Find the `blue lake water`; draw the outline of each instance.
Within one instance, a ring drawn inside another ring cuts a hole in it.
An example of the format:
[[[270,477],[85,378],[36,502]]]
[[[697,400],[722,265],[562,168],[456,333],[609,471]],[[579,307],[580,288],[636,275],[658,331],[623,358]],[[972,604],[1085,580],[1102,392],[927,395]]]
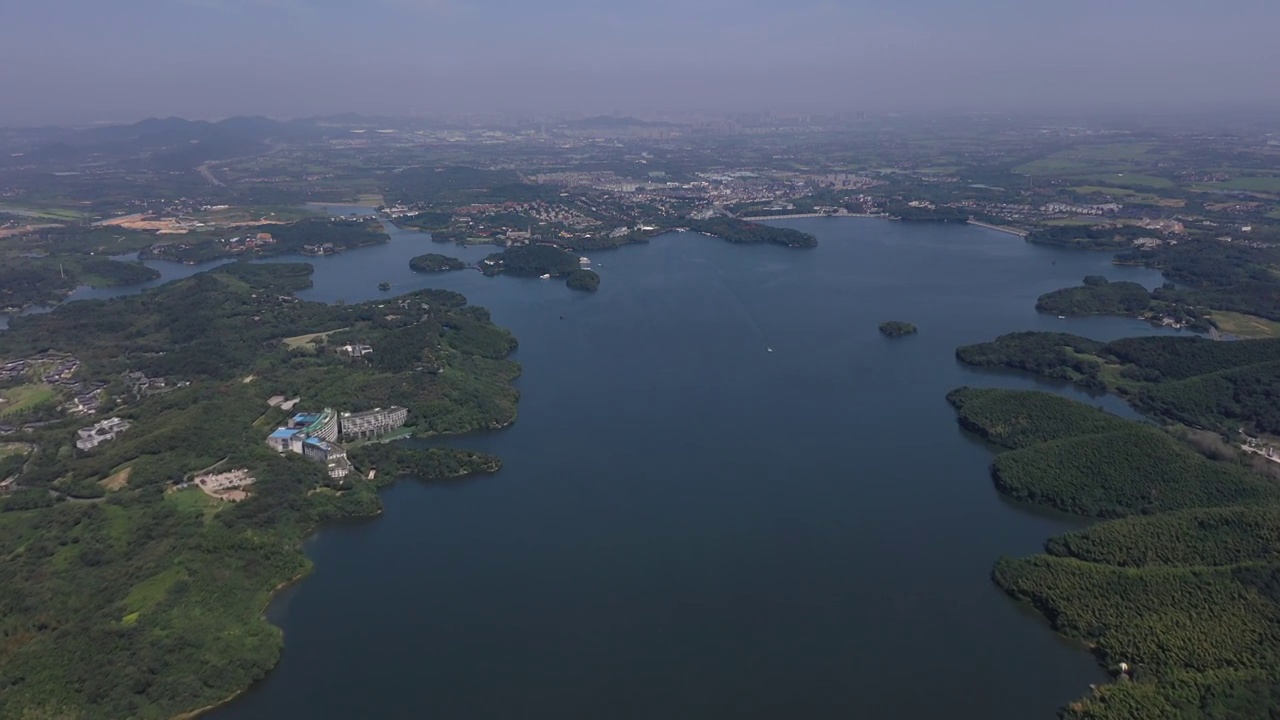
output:
[[[1110,265],[1109,256],[1037,247],[985,229],[854,219],[811,219],[781,223],[819,236],[816,250],[734,245],[695,234],[670,234],[645,245],[589,254],[603,280],[598,294],[576,293],[559,281],[482,276],[474,271],[419,276],[408,269],[409,257],[431,251],[477,260],[494,249],[436,245],[419,233],[395,230],[390,244],[309,261],[317,268],[308,299],[355,302],[427,287],[453,288],[489,310],[520,339],[520,419],[508,430],[446,441],[501,455],[505,467],[495,475],[447,483],[401,482],[383,493],[386,512],[379,518],[323,528],[306,544],[316,572],[278,598],[267,615],[286,631],[283,661],[265,681],[211,717],[223,720],[282,718],[1045,718],[1104,677],[1087,651],[1058,639],[1039,618],[1008,600],[988,579],[998,555],[1036,553],[1046,538],[1077,525],[1001,501],[988,478],[991,450],[960,431],[943,395],[958,385],[1047,388],[1128,414],[1121,403],[1019,375],[973,371],[954,361],[954,347],[1016,330],[1064,330],[1102,339],[1162,332],[1136,319],[1059,319],[1034,312],[1035,297],[1093,274],[1157,285],[1157,272]],[[889,318],[914,322],[920,334],[890,341],[876,326]]]

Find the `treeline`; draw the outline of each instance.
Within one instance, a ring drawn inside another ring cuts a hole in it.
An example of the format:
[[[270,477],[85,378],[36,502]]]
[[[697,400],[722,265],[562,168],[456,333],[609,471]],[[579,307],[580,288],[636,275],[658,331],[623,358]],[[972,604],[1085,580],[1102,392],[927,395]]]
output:
[[[160,273],[138,262],[123,262],[108,258],[83,255],[68,255],[59,257],[31,258],[24,257],[4,258],[0,263],[0,309],[16,310],[35,305],[50,305],[60,302],[78,286],[111,287],[142,283],[160,277]]]
[[[1112,282],[1101,276],[1087,276],[1080,287],[1065,288],[1041,295],[1037,300],[1036,309],[1041,312],[1068,316],[1114,314],[1123,315],[1133,315],[1147,311],[1151,305],[1150,292],[1140,284],[1126,281]]]
[[[1073,514],[1092,517],[1112,517],[1200,507],[1215,507],[1248,501],[1280,501],[1280,487],[1235,465],[1209,461],[1160,430],[1131,421],[1129,428],[1117,432],[1069,437],[998,455],[993,467],[993,477],[999,490],[1012,498],[1044,505]]]
[[[1131,248],[1135,240],[1145,237],[1159,236],[1154,230],[1132,226],[1117,226],[1099,225],[1097,226],[1051,226],[1038,228],[1029,233],[1025,239],[1030,243],[1060,247],[1095,250],[1114,250]]]
[[[1260,505],[1256,506],[1188,510],[1154,516],[1138,516],[1100,524],[1087,529],[1049,539],[1045,550],[1055,556],[1076,558],[1087,562],[1134,568],[1169,566],[1225,566],[1273,559],[1280,555],[1280,505]]]
[[[260,233],[270,234],[274,241],[250,250],[241,250],[227,241],[226,235],[232,231],[217,234],[203,233],[190,234],[143,248],[139,257],[161,259],[194,264],[235,256],[269,257],[290,254],[303,253],[308,246],[331,246],[332,251],[337,252],[388,242],[389,238],[379,222],[371,220],[332,220],[325,218],[310,218],[291,223],[242,227],[233,230],[237,237],[253,237]]]
[[[457,478],[475,474],[496,472],[501,466],[500,458],[471,451],[447,448],[413,448],[402,442],[387,443],[373,443],[354,448],[350,452],[350,459],[365,472],[376,471],[375,480],[378,485],[386,484],[400,477],[413,477],[421,479],[434,479]]]
[[[489,275],[495,275],[503,272],[519,276],[538,276],[546,274],[553,276],[566,276],[579,268],[578,257],[558,247],[535,244],[529,244],[509,248],[486,257],[480,264],[481,271]]]
[[[956,358],[965,364],[981,367],[1000,367],[1031,372],[1045,377],[1076,382],[1087,387],[1105,389],[1105,384],[1097,377],[1102,361],[1097,356],[1104,344],[1087,338],[1065,333],[1035,332],[1017,332],[1003,335],[993,341],[958,347],[956,351]]]
[[[1049,378],[1069,380],[1089,389],[1121,391],[1137,408],[1154,416],[1194,426],[1232,432],[1242,424],[1261,432],[1280,433],[1280,338],[1217,343],[1201,338],[1160,336],[1121,339],[1106,344],[1069,334],[1026,332],[1003,335],[991,342],[957,348],[956,357],[969,365],[1026,370]]]
[[[941,206],[929,207],[915,207],[904,201],[892,201],[887,204],[885,212],[896,219],[909,222],[967,223],[971,214],[966,208]]]
[[[1154,291],[1153,296],[1157,301],[1250,314],[1280,321],[1280,246],[1255,247],[1234,243],[1225,243],[1214,240],[1200,240],[1161,245],[1153,248],[1130,250],[1117,255],[1116,262],[1145,265],[1161,270],[1169,282]]]
[[[690,220],[687,225],[691,230],[715,236],[734,243],[769,243],[799,248],[816,247],[818,243],[816,237],[811,234],[787,228],[781,228],[725,217],[716,217],[703,220]]]
[[[1118,680],[1063,708],[1062,717],[1078,720],[1275,717],[1280,704],[1280,684],[1273,675],[1280,659],[1280,508],[1277,486],[1231,465],[1202,459],[1156,428],[1110,416],[1082,404],[1038,392],[960,389],[948,395],[963,425],[1012,450],[996,456],[992,472],[1002,493],[1084,515],[1131,515],[1048,540],[1045,555],[998,560],[992,578],[1004,591],[1041,611],[1059,633],[1088,642],[1100,661],[1115,673]]]
[[[1128,429],[1132,423],[1099,409],[1048,393],[976,389],[967,387],[954,390],[947,395],[947,401],[955,408],[959,424],[967,430],[994,444],[1010,449],[1022,448],[1068,437],[1118,432]]]

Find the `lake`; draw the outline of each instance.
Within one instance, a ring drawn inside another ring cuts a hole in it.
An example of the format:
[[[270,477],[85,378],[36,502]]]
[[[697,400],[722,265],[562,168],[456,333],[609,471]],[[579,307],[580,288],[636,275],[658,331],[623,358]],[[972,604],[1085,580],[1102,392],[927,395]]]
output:
[[[407,259],[433,250],[476,260],[494,249],[435,245],[418,233],[396,230],[388,245],[318,259],[310,299],[354,302],[383,296],[376,284],[390,281],[393,294],[434,286],[462,291],[520,338],[520,419],[507,430],[445,441],[502,456],[502,471],[462,482],[399,482],[382,493],[386,512],[379,518],[325,527],[305,544],[315,573],[277,598],[267,615],[285,631],[285,652],[277,669],[243,697],[208,716],[220,720],[391,718],[1044,718],[1106,678],[1087,651],[1059,639],[1038,616],[1008,600],[988,579],[999,555],[1035,553],[1046,539],[1080,523],[1004,502],[989,480],[990,448],[959,430],[944,394],[960,385],[1047,388],[1131,415],[1121,403],[1025,376],[969,370],[954,361],[954,347],[1016,330],[1062,330],[1104,339],[1162,331],[1136,319],[1059,319],[1034,312],[1036,296],[1095,274],[1156,286],[1158,272],[1110,265],[1110,256],[1037,247],[1010,235],[973,227],[821,218],[776,223],[818,235],[816,250],[735,245],[696,234],[668,234],[647,245],[589,253],[603,280],[598,294],[572,292],[560,281],[484,277],[474,271],[415,276]],[[876,325],[891,318],[919,325],[917,336],[884,339]]]

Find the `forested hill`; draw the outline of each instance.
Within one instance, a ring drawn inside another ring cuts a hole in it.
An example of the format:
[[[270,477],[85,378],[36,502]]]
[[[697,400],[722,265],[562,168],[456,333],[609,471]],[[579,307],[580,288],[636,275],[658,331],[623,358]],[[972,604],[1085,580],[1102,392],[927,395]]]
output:
[[[949,394],[963,426],[1010,450],[997,455],[991,471],[998,490],[1014,498],[1082,515],[1124,517],[1047,541],[1047,554],[998,560],[993,571],[994,581],[1009,594],[1034,606],[1063,634],[1086,642],[1117,679],[1063,709],[1062,716],[1071,720],[1132,720],[1136,718],[1272,718],[1280,692],[1280,557],[1280,486],[1233,463],[1209,461],[1153,426],[1114,417],[1081,403],[1040,392],[965,389]]]
[[[78,361],[71,380],[95,391],[102,404],[96,415],[72,418],[61,406],[44,405],[42,419],[21,433],[22,450],[0,467],[17,485],[0,504],[0,718],[165,718],[221,701],[266,674],[280,655],[281,635],[260,616],[271,589],[309,569],[299,542],[318,522],[377,511],[376,487],[402,472],[428,478],[495,470],[497,458],[443,448],[414,452],[351,452],[357,471],[343,479],[329,478],[322,463],[267,449],[264,438],[289,415],[266,401],[273,395],[301,398],[295,411],[360,410],[397,404],[409,407],[409,424],[421,432],[446,433],[501,427],[515,419],[517,365],[506,358],[516,341],[458,293],[428,290],[370,303],[337,307],[295,299],[291,292],[310,284],[311,266],[231,264],[131,297],[67,304],[47,314],[19,318],[0,337],[0,359],[26,359],[35,375],[4,381],[40,384],[40,373]],[[256,480],[241,503],[224,502],[182,482],[207,468],[247,470]],[[132,423],[119,437],[88,451],[75,448],[76,431],[110,415]],[[166,378],[160,391],[140,390],[128,372]],[[336,350],[346,344],[369,344],[374,354],[356,359]],[[376,482],[366,478],[381,463]]]
[[[782,228],[725,217],[709,218],[711,219],[689,221],[689,228],[694,231],[716,236],[733,243],[770,243],[799,248],[816,247],[818,243],[816,238],[811,234],[788,228]]]
[[[956,357],[966,364],[985,367],[1004,367],[1034,372],[1047,377],[1071,381],[1091,389],[1109,389],[1124,395],[1139,409],[1161,419],[1222,431],[1237,431],[1242,425],[1249,430],[1280,435],[1280,339],[1215,342],[1200,338],[1163,336],[1137,337],[1102,343],[1078,336],[1056,333],[1026,332],[1004,335],[991,342],[957,348]]]

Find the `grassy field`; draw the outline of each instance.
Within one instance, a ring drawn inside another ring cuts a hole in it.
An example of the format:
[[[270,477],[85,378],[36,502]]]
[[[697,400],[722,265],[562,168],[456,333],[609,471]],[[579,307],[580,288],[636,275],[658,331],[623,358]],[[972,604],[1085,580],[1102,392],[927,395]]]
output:
[[[113,491],[120,490],[127,486],[128,481],[132,471],[132,467],[124,467],[98,483],[106,490]]]
[[[4,399],[0,406],[0,417],[11,415],[52,400],[56,397],[57,392],[54,387],[43,384],[28,384],[0,391],[0,399]]]
[[[290,349],[295,349],[308,344],[319,338],[327,337],[328,335],[346,330],[348,328],[342,328],[324,332],[314,333],[287,338],[283,340],[284,344]]]
[[[84,219],[88,216],[82,212],[66,208],[49,207],[36,209],[32,208],[0,205],[0,212],[4,212],[36,218],[59,220],[79,221]]]
[[[1083,218],[1062,218],[1045,221],[1044,225],[1057,226],[1090,226],[1098,223],[1098,220]]]
[[[1166,198],[1146,193],[1142,193],[1136,190],[1128,188],[1110,187],[1091,185],[1084,185],[1071,188],[1073,192],[1084,195],[1107,195],[1122,199],[1126,204],[1147,205],[1176,208],[1185,206],[1185,200],[1174,198]]]
[[[124,604],[128,612],[122,619],[123,624],[130,625],[137,621],[141,614],[152,609],[166,597],[170,588],[178,581],[186,578],[186,572],[180,567],[172,567],[134,586],[124,600]]]
[[[16,455],[25,455],[32,451],[32,446],[24,443],[0,443],[0,459]]]
[[[1114,173],[1103,173],[1073,174],[1069,175],[1070,179],[1088,182],[1106,182],[1122,186],[1142,188],[1166,188],[1173,187],[1174,183],[1166,178],[1127,172],[1118,172]]]
[[[1194,184],[1193,189],[1206,192],[1243,191],[1274,193],[1280,193],[1280,177],[1237,177],[1224,182]]]
[[[1071,191],[1082,194],[1104,194],[1125,197],[1137,195],[1137,191],[1131,189],[1099,186],[1084,185],[1071,188]]]
[[[1245,338],[1261,338],[1280,337],[1280,323],[1254,316],[1239,313],[1215,311],[1210,314],[1211,319],[1216,323],[1221,331],[1225,333]]]
[[[167,494],[165,498],[187,512],[202,513],[206,522],[227,503],[209,495],[199,488],[193,486]]]

